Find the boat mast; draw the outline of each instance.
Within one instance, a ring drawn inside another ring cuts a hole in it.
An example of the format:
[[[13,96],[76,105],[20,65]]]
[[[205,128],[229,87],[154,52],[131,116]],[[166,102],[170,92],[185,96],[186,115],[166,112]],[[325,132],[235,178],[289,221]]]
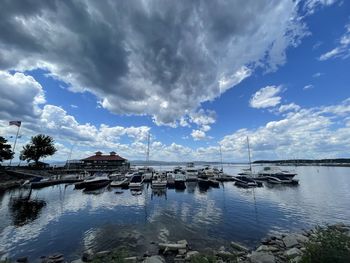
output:
[[[222,148],[220,144],[219,146],[220,152],[221,166],[221,171],[223,171],[223,163],[222,152]]]
[[[147,140],[147,147],[146,160],[147,166],[149,166],[149,162],[150,150],[150,133],[148,133]]]
[[[247,141],[248,149],[248,153],[249,163],[251,174],[252,176],[252,169],[251,158],[250,147],[249,138],[247,135]]]

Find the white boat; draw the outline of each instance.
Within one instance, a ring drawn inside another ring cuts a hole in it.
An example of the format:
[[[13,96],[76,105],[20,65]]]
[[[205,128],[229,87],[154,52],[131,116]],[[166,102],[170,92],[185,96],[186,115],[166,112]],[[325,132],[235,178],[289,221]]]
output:
[[[129,184],[129,179],[127,178],[126,178],[119,180],[115,180],[111,182],[110,186],[113,187],[127,187]]]
[[[129,184],[129,188],[132,190],[137,189],[135,190],[140,189],[143,187],[143,180],[142,175],[141,175],[137,173],[132,176]]]
[[[296,185],[300,182],[298,180],[294,179],[284,178],[280,178],[273,176],[265,176],[266,179],[268,183],[275,184],[285,184]]]
[[[186,181],[196,181],[198,180],[199,170],[194,167],[194,163],[188,163],[186,168],[185,169]]]
[[[162,174],[156,173],[158,174],[155,174],[152,180],[152,189],[161,188],[166,188],[167,184],[167,181],[166,176],[165,178]]]
[[[107,176],[112,180],[118,180],[122,177],[124,176],[120,173],[114,172],[116,173],[113,173]]]

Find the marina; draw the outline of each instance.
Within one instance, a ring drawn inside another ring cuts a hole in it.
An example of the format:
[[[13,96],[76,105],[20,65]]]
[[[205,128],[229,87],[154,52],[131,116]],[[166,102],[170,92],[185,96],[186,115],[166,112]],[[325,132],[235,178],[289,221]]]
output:
[[[350,186],[348,168],[306,167],[283,167],[296,170],[299,183],[298,187],[264,182],[264,187],[243,188],[235,186],[233,181],[219,182],[219,189],[212,186],[206,189],[199,186],[199,181],[185,181],[183,176],[179,187],[155,188],[151,183],[136,182],[137,186],[127,189],[120,187],[112,187],[111,184],[96,190],[90,191],[75,189],[74,184],[61,184],[32,190],[29,202],[21,203],[22,213],[16,212],[13,200],[28,193],[29,189],[19,189],[10,191],[0,196],[1,202],[0,212],[1,232],[0,246],[4,252],[3,257],[7,256],[13,258],[30,255],[31,259],[58,252],[63,253],[68,260],[79,258],[83,251],[90,249],[96,252],[124,245],[135,254],[146,251],[152,242],[167,243],[176,240],[186,239],[200,252],[209,246],[214,248],[226,245],[234,240],[251,247],[258,243],[260,239],[268,234],[285,233],[302,229],[326,222],[333,223],[342,222],[349,223],[350,214],[347,208],[350,197],[347,190]],[[224,173],[232,177],[238,175],[244,166],[224,166]],[[175,168],[173,167],[163,167],[162,174]],[[36,211],[32,215],[26,211]],[[336,187],[337,193],[330,190]]]

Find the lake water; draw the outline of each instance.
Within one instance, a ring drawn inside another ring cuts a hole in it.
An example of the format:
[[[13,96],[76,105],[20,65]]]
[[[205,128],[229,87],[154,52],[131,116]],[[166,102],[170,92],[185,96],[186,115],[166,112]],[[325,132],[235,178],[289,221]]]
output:
[[[266,235],[281,232],[296,231],[319,224],[342,222],[350,224],[350,168],[330,167],[293,167],[299,175],[295,178],[300,179],[300,185],[295,187],[279,186],[250,189],[243,189],[235,187],[232,182],[221,184],[219,189],[210,189],[206,192],[200,192],[195,184],[189,184],[185,191],[179,192],[169,188],[164,196],[153,195],[150,187],[145,187],[142,194],[137,196],[131,195],[130,190],[123,190],[123,194],[115,194],[116,189],[107,188],[99,193],[87,194],[70,186],[61,185],[32,191],[31,203],[26,205],[16,204],[16,197],[29,191],[13,191],[0,195],[0,256],[14,258],[27,255],[32,259],[57,252],[64,253],[67,260],[79,258],[83,251],[89,249],[96,251],[114,248],[123,245],[136,255],[152,248],[151,242],[162,242],[186,239],[194,249],[203,250],[208,247],[218,248],[222,245],[228,245],[230,241],[238,241],[250,247],[254,246]],[[234,175],[243,167],[235,166],[224,166],[224,172]]]

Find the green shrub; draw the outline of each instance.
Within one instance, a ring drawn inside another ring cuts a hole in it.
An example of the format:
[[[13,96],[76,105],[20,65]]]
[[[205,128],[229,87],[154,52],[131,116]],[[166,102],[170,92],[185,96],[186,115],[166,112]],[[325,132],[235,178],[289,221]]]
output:
[[[329,226],[324,228],[318,227],[316,233],[316,235],[311,237],[310,240],[306,246],[306,250],[303,255],[301,262],[304,263],[339,263],[350,262],[350,237],[341,231],[337,227]]]

